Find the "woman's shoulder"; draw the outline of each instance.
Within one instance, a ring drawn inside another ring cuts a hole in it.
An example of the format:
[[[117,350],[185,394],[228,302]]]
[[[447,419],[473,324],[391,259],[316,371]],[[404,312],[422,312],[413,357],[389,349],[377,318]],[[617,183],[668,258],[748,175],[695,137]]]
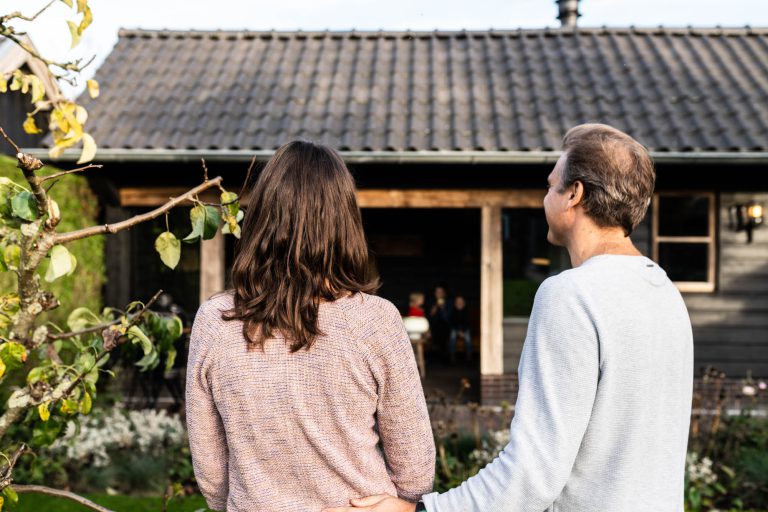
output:
[[[400,312],[392,302],[382,297],[362,292],[358,292],[344,298],[336,302],[344,309],[347,314],[348,318],[355,318],[364,323],[369,323],[372,321],[390,321],[394,319],[401,320]]]
[[[234,305],[234,294],[232,290],[226,290],[210,297],[201,303],[198,309],[194,321],[213,322],[221,321],[222,313],[232,309]]]

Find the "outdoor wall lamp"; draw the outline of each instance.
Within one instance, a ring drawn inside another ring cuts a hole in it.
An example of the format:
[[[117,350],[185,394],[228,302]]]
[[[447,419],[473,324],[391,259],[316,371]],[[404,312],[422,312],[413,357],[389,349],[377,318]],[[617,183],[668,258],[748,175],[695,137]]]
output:
[[[737,231],[747,231],[747,243],[753,242],[753,230],[764,222],[764,208],[761,204],[754,202],[748,203],[734,205],[729,207],[729,225],[732,230]]]

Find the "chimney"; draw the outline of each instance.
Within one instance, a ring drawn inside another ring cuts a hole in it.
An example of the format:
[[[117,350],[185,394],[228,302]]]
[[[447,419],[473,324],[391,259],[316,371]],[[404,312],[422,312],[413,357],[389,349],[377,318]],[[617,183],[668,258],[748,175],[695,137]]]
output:
[[[559,14],[557,18],[561,21],[561,28],[572,28],[577,26],[577,18],[581,16],[579,12],[579,0],[555,0],[559,7]]]

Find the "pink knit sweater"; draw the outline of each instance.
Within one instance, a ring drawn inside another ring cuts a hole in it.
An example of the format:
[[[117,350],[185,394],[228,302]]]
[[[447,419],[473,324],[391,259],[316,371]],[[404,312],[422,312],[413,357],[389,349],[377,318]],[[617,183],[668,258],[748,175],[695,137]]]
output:
[[[266,342],[265,351],[247,349],[240,321],[222,321],[220,311],[232,308],[233,296],[228,292],[209,299],[199,309],[191,332],[186,389],[186,413],[195,477],[211,509],[233,512],[317,512],[324,507],[346,505],[349,498],[389,492],[414,502],[433,487],[435,452],[427,409],[411,345],[397,309],[385,299],[361,293],[320,305],[319,326],[323,334],[310,349],[292,353],[280,335]]]

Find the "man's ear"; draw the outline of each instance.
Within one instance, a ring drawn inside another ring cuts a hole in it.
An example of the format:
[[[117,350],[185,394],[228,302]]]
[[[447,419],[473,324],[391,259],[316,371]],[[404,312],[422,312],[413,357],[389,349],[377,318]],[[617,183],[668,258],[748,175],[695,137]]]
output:
[[[582,181],[576,181],[568,188],[569,200],[569,206],[574,207],[578,205],[582,202],[584,194],[584,187]]]

